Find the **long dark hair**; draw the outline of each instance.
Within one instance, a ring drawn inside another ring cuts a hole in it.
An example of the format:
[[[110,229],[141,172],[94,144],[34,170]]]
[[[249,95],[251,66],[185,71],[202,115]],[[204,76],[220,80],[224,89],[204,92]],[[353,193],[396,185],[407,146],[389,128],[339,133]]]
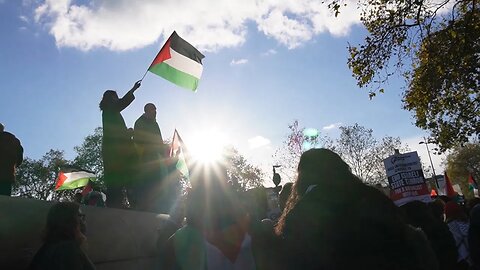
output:
[[[300,159],[297,171],[298,173],[297,179],[293,185],[291,192],[281,216],[275,229],[277,234],[282,234],[284,229],[286,218],[290,212],[305,193],[309,186],[314,185],[321,186],[318,188],[324,188],[344,186],[347,183],[357,182],[360,183],[360,180],[351,173],[350,168],[341,158],[339,155],[328,149],[321,148],[319,149],[311,149],[303,153]]]
[[[75,232],[77,228],[80,224],[79,219],[79,204],[72,202],[58,202],[51,207],[47,215],[47,220],[45,232],[45,236],[44,241],[49,243],[68,240],[75,240]]]
[[[118,96],[115,90],[108,90],[104,92],[102,99],[99,105],[100,109],[100,110],[104,111],[103,110],[107,109],[112,106],[115,96],[118,100]]]

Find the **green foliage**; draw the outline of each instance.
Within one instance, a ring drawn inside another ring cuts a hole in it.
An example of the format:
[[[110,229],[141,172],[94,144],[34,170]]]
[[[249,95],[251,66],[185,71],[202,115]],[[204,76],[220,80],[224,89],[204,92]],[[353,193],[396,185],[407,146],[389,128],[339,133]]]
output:
[[[471,136],[478,136],[480,129],[480,101],[479,94],[480,70],[479,66],[480,58],[480,5],[478,1],[456,0],[435,1],[421,0],[416,1],[394,0],[369,0],[358,2],[362,11],[361,20],[369,33],[362,44],[355,46],[349,45],[350,56],[347,62],[359,87],[369,87],[369,98],[383,92],[382,87],[392,75],[402,72],[407,83],[407,88],[404,94],[404,108],[413,112],[416,119],[416,126],[431,131],[431,136],[440,146],[442,151],[458,143],[468,141]],[[329,5],[337,15],[341,0],[332,0]]]
[[[27,158],[24,161],[18,168],[16,176],[17,180],[13,188],[12,195],[15,196],[34,198],[44,200],[71,200],[73,196],[73,191],[54,191],[57,177],[60,167],[68,163],[65,159],[63,151],[55,150],[51,150],[38,160]]]
[[[232,147],[225,148],[225,163],[227,167],[227,174],[229,179],[236,188],[241,191],[245,191],[257,187],[261,187],[263,184],[264,173],[257,167],[248,163],[244,156],[239,153],[238,150]]]
[[[86,136],[83,142],[80,146],[75,146],[74,149],[76,151],[77,155],[73,161],[73,164],[83,169],[89,170],[95,172],[97,176],[97,181],[95,181],[95,186],[100,189],[104,189],[105,185],[103,181],[104,172],[103,170],[102,147],[102,135],[103,135],[101,127],[97,127],[94,131],[94,133]]]
[[[463,194],[468,198],[473,198],[473,191],[469,189],[468,178],[471,173],[477,183],[480,178],[480,143],[475,142],[473,143],[468,143],[463,146],[457,146],[453,148],[451,153],[447,157],[446,162],[446,166],[449,177],[454,184],[459,184],[462,190]]]
[[[478,9],[474,14],[470,12],[444,26],[442,30],[437,31],[422,42],[422,46],[417,54],[416,61],[409,87],[404,96],[404,105],[406,109],[414,112],[417,126],[431,131],[432,135],[440,144],[443,150],[451,147],[457,142],[467,142],[471,136],[477,136],[480,132],[480,49],[480,13]]]
[[[64,165],[73,165],[95,172],[98,178],[94,185],[96,189],[104,189],[103,176],[103,167],[101,151],[102,139],[102,129],[99,127],[94,130],[94,133],[86,137],[81,145],[73,148],[78,153],[72,162],[64,158],[64,152],[59,150],[51,150],[45,154],[42,158],[35,160],[27,157],[17,171],[17,182],[14,187],[12,195],[16,196],[34,198],[42,200],[72,200],[75,190],[68,190],[54,191],[54,189],[60,167]]]

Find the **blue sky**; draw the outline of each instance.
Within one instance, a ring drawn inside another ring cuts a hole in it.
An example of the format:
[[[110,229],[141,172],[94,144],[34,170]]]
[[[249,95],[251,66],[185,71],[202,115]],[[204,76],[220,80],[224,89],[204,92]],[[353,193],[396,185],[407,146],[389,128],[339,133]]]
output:
[[[102,123],[98,104],[105,89],[115,89],[122,95],[141,77],[168,35],[175,29],[182,37],[196,46],[205,54],[203,75],[197,93],[182,89],[149,72],[136,94],[136,101],[122,113],[128,126],[133,126],[134,121],[142,114],[144,103],[151,102],[157,104],[157,119],[164,137],[170,138],[176,127],[187,144],[194,141],[199,132],[216,131],[223,134],[226,142],[235,146],[252,162],[266,168],[272,165],[272,153],[282,144],[288,131],[287,125],[297,118],[302,126],[316,128],[333,138],[338,137],[338,125],[360,124],[373,129],[376,136],[399,136],[427,162],[426,149],[417,142],[427,133],[415,127],[410,113],[401,109],[401,88],[404,82],[399,78],[393,78],[385,88],[387,92],[370,101],[366,91],[358,88],[347,66],[347,45],[360,43],[366,32],[358,22],[358,15],[354,7],[348,9],[338,18],[329,17],[325,7],[312,0],[285,1],[281,6],[274,1],[224,1],[211,12],[209,1],[143,1],[133,6],[131,1],[72,1],[0,0],[0,33],[3,38],[0,44],[0,77],[2,81],[0,105],[0,121],[21,140],[27,157],[39,158],[50,149],[65,150],[67,158],[74,158],[73,146],[81,144],[85,136]],[[434,157],[436,170],[440,170],[440,157]],[[252,148],[252,142],[257,142],[257,147]],[[171,7],[178,7],[178,11],[172,11]],[[189,14],[176,14],[182,10]]]

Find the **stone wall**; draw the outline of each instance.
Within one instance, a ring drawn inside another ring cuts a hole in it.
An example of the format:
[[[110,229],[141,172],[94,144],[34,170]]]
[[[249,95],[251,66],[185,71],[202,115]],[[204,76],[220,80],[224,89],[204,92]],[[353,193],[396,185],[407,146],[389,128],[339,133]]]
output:
[[[157,250],[156,246],[157,236],[163,226],[169,225],[165,215],[158,215],[151,213],[87,206],[82,206],[82,210],[86,215],[87,222],[88,254],[99,270],[113,269],[117,270],[130,269],[154,269],[157,261]],[[26,269],[31,259],[42,243],[41,240],[48,210],[54,203],[34,199],[14,198],[0,195],[0,269]]]

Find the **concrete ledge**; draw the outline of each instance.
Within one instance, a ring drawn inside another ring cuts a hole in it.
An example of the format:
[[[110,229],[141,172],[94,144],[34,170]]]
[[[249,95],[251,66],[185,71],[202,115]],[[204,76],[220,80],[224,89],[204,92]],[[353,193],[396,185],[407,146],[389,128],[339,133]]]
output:
[[[96,265],[98,269],[154,269],[157,255],[156,246],[158,231],[168,222],[164,215],[157,215],[152,213],[106,208],[101,208],[89,206],[82,206],[82,210],[86,215],[87,221],[88,255]],[[2,269],[25,269],[42,243],[42,236],[48,210],[55,203],[32,199],[18,198],[13,198],[5,196],[0,196],[0,264]]]

